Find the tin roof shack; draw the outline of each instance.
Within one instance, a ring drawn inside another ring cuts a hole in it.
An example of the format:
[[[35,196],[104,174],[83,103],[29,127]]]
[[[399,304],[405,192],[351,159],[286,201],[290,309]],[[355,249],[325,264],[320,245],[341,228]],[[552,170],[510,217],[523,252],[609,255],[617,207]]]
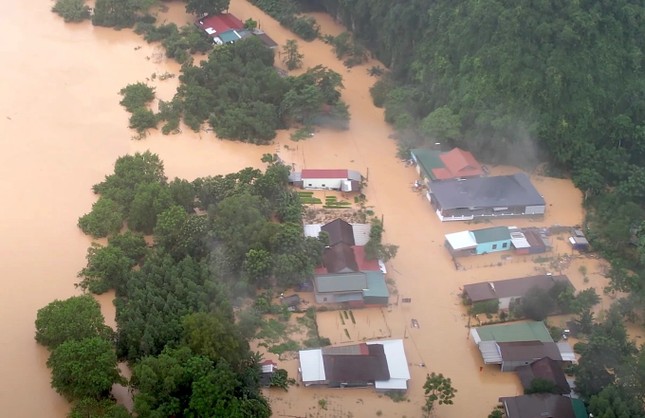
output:
[[[289,296],[283,297],[281,297],[280,303],[284,306],[286,306],[289,311],[294,312],[299,311],[301,302],[300,296],[296,294],[294,294]]]
[[[531,321],[529,322],[518,322],[501,325],[492,325],[472,328],[470,334],[476,345],[483,341],[495,341],[500,342],[523,341],[531,341],[554,342],[543,321]]]
[[[300,172],[292,172],[289,176],[289,182],[295,186],[310,190],[339,190],[345,192],[360,191],[361,187],[362,178],[361,174],[356,171],[345,169],[304,169]]]
[[[445,235],[445,244],[451,254],[455,256],[476,255],[509,250],[511,249],[511,236],[508,227],[493,227],[470,231],[464,231]]]
[[[590,247],[589,243],[584,234],[582,230],[578,229],[573,229],[571,235],[568,240],[571,245],[573,249],[581,252],[585,252],[589,251]]]
[[[554,394],[533,394],[513,397],[502,397],[498,400],[503,404],[505,412],[507,418],[588,418],[587,411],[584,404],[581,400]]]
[[[521,381],[525,391],[531,389],[536,379],[539,379],[543,381],[550,382],[553,386],[555,393],[562,394],[569,394],[571,389],[564,372],[561,367],[561,363],[548,357],[544,357],[531,363],[530,365],[518,367],[516,371]]]
[[[479,303],[494,300],[499,300],[499,310],[508,310],[511,303],[522,298],[533,288],[539,288],[548,292],[558,283],[564,283],[576,291],[566,275],[537,275],[534,276],[470,284],[464,285],[463,292],[463,297],[471,304]]]
[[[266,360],[260,363],[261,370],[260,377],[260,385],[264,387],[270,387],[273,377],[274,373],[278,370],[277,364],[271,360]]]
[[[543,253],[551,249],[551,245],[545,231],[535,228],[520,229],[515,227],[509,227],[509,231],[511,235],[512,243],[515,253],[520,255],[535,254]]]
[[[381,340],[346,346],[327,347],[319,349],[303,350],[299,352],[300,365],[299,369],[301,380],[305,386],[318,385],[325,385],[331,387],[358,387],[373,386],[378,390],[407,390],[407,382],[410,378],[409,371],[402,340]]]
[[[448,152],[442,152],[438,150],[426,149],[415,149],[411,150],[411,156],[416,165],[418,174],[427,182],[461,178],[483,176],[485,173],[480,163],[474,157],[472,153],[459,148],[455,148]]]
[[[545,200],[533,186],[528,176],[524,173],[518,173],[513,175],[486,177],[480,177],[432,182],[429,188],[429,198],[436,211],[437,215],[441,221],[472,220],[476,218],[516,217],[521,216],[543,216],[546,208]]]

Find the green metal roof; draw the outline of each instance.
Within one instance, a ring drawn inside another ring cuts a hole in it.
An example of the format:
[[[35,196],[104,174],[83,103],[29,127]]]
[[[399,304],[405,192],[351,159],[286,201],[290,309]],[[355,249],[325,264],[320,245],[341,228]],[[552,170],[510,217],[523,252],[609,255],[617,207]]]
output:
[[[493,227],[477,230],[471,231],[474,236],[476,241],[478,244],[490,242],[495,242],[500,241],[511,240],[510,233],[507,226],[501,226],[499,227]]]
[[[440,157],[442,151],[423,148],[420,149],[414,149],[410,151],[414,157],[421,168],[424,175],[431,180],[435,180],[436,178],[431,170],[438,168],[443,168],[444,164]]]
[[[553,342],[551,335],[543,322],[539,321],[533,322],[522,322],[503,325],[494,325],[479,327],[476,329],[479,336],[482,341],[511,342],[530,341]]]
[[[574,413],[576,418],[588,418],[588,413],[583,402],[579,399],[572,398],[571,400]]]
[[[367,288],[367,281],[365,273],[361,272],[357,273],[335,274],[321,275],[314,277],[314,284],[317,292],[320,293],[348,292],[360,292]]]
[[[382,297],[386,298],[389,297],[389,293],[387,285],[385,279],[385,275],[381,271],[377,272],[365,272],[367,279],[367,289],[363,289],[363,297]]]

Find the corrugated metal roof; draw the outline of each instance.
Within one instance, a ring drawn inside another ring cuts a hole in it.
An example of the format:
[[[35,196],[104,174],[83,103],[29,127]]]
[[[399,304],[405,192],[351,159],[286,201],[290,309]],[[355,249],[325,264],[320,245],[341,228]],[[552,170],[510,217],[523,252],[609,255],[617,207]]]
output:
[[[479,327],[473,329],[477,332],[479,340],[486,341],[508,342],[519,341],[532,341],[553,342],[551,335],[543,322],[539,321],[521,322],[503,325],[492,325]]]
[[[471,231],[477,244],[496,242],[500,241],[511,240],[511,236],[508,227],[502,226],[497,227],[493,227],[480,229]]]
[[[369,236],[371,229],[371,224],[362,224],[352,223],[352,225],[354,236],[355,245],[362,246],[366,245],[369,240]]]
[[[382,344],[385,352],[390,378],[388,381],[376,381],[374,386],[378,389],[392,389],[407,390],[407,382],[410,378],[410,373],[403,343],[403,340],[398,339],[394,340],[368,341],[367,344]]]
[[[362,292],[362,290],[367,288],[367,281],[365,273],[360,272],[356,273],[338,274],[321,275],[314,277],[314,283],[317,293],[353,292]]]
[[[338,179],[348,179],[348,169],[303,169],[301,174],[302,179],[327,179],[331,178]]]
[[[471,231],[463,231],[459,232],[447,234],[446,233],[445,237],[452,249],[457,251],[469,249],[476,248],[477,242],[474,237]]]
[[[386,298],[389,297],[389,291],[385,279],[385,275],[381,272],[370,271],[365,273],[367,278],[367,288],[363,290],[363,297],[382,297]]]
[[[566,275],[560,275],[556,276],[550,275],[537,275],[533,276],[469,284],[464,285],[464,294],[469,298],[471,302],[476,302],[511,297],[522,297],[531,289],[537,287],[548,291],[558,282],[566,283],[573,288],[573,286]]]
[[[565,341],[561,341],[556,343],[561,356],[563,361],[569,361],[567,362],[577,363],[577,359],[575,353],[573,349],[569,343]]]
[[[434,199],[443,210],[452,209],[485,208],[535,206],[545,206],[545,200],[534,187],[526,174],[519,173],[514,175],[486,177],[476,177],[460,180],[448,180],[440,182],[433,182],[431,189]]]
[[[501,364],[502,360],[501,353],[497,344],[495,341],[483,341],[478,344],[478,347],[481,353],[484,364]]]
[[[322,349],[314,349],[312,350],[300,350],[299,355],[301,376],[303,383],[325,381],[326,378],[322,353]]]

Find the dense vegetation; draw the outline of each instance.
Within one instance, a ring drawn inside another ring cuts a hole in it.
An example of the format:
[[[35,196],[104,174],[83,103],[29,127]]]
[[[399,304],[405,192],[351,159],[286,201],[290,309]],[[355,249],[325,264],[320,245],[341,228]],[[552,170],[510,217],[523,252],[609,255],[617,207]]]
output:
[[[183,416],[239,416],[270,417],[269,404],[259,391],[259,356],[250,351],[248,339],[254,338],[263,318],[240,315],[239,325],[234,317],[231,301],[238,297],[253,296],[256,289],[279,290],[302,283],[312,276],[314,267],[320,263],[324,244],[316,238],[305,238],[300,224],[302,209],[298,196],[288,188],[288,168],[272,157],[262,159],[271,162],[265,171],[249,168],[224,176],[199,178],[191,182],[179,179],[169,182],[165,176],[163,164],[156,155],[147,152],[117,159],[114,171],[93,189],[100,196],[92,211],[81,218],[80,226],[92,225],[88,232],[108,237],[107,245],[94,244],[88,251],[86,267],[79,273],[80,287],[99,294],[113,288],[116,292],[117,327],[116,334],[105,325],[97,303],[89,294],[53,302],[38,312],[36,340],[53,351],[47,365],[52,369],[52,386],[74,404],[70,416],[130,416],[110,399],[110,389],[114,383],[126,384],[116,368],[117,359],[126,360],[134,371],[129,386],[135,390],[134,411],[138,417]],[[111,202],[121,225],[115,229],[112,219],[94,211],[102,200]],[[285,389],[294,381],[281,371],[272,384]],[[152,234],[153,245],[147,244],[142,233]],[[270,301],[265,300],[266,309],[272,309]]]
[[[341,100],[340,90],[343,86],[341,76],[333,71],[321,66],[312,67],[300,76],[281,77],[274,67],[274,52],[266,47],[255,37],[238,41],[234,44],[217,47],[209,55],[208,59],[197,66],[187,63],[182,67],[181,84],[171,102],[160,102],[160,109],[151,126],[139,124],[139,119],[132,120],[138,115],[152,112],[143,105],[148,102],[153,91],[142,83],[131,84],[120,91],[125,97],[120,103],[132,112],[131,127],[147,129],[156,126],[157,121],[166,121],[161,131],[169,133],[177,130],[182,117],[185,124],[196,131],[207,121],[220,138],[227,138],[260,144],[266,144],[276,136],[276,130],[295,125],[322,125],[343,129],[347,128],[349,117],[347,105]]]

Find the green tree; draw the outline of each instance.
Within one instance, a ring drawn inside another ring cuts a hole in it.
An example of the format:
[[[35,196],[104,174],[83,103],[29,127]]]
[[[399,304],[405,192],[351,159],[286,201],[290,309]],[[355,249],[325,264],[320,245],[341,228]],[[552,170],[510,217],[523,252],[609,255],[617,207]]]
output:
[[[531,382],[529,387],[525,389],[525,394],[546,393],[559,393],[559,389],[553,381],[541,378],[534,378]]]
[[[501,409],[498,408],[500,407],[496,407],[488,416],[488,418],[504,418],[504,414]]]
[[[187,213],[192,213],[195,207],[195,203],[196,195],[194,187],[192,183],[186,180],[176,178],[169,183],[169,190],[174,203],[184,208]]]
[[[90,18],[90,8],[85,4],[85,0],[57,0],[55,4],[52,8],[52,11],[63,17],[65,22],[80,22]]]
[[[522,298],[520,302],[519,308],[522,315],[536,321],[544,320],[554,310],[556,303],[552,296],[546,291],[536,286],[528,291]]]
[[[70,400],[89,398],[98,399],[108,396],[113,384],[126,384],[125,380],[119,373],[116,355],[110,342],[101,337],[92,337],[80,340],[68,340],[55,348],[47,362],[47,366],[52,370],[52,387],[59,393]]]
[[[120,102],[121,105],[125,107],[128,111],[132,113],[139,108],[145,108],[147,104],[153,101],[155,97],[155,92],[154,88],[147,85],[147,84],[140,82],[136,82],[138,83],[130,84],[120,90],[119,93],[123,98]]]
[[[458,391],[452,386],[451,379],[443,376],[443,374],[434,372],[428,374],[423,387],[426,401],[423,409],[426,414],[430,414],[433,409],[436,401],[440,405],[444,404],[449,405],[453,405],[453,399]]]
[[[129,128],[134,129],[141,135],[143,135],[150,129],[156,129],[158,122],[157,116],[155,114],[152,110],[144,108],[136,108],[129,119]]]
[[[272,254],[268,251],[264,249],[251,249],[246,253],[243,265],[243,276],[252,284],[261,287],[269,287],[268,279],[270,278],[273,267]]]
[[[147,244],[142,234],[129,231],[127,231],[121,234],[112,236],[108,239],[108,246],[115,247],[122,251],[124,255],[130,259],[133,265],[138,264],[142,261],[148,250]]]
[[[372,218],[369,239],[365,246],[365,254],[367,259],[374,260],[382,260],[385,262],[395,257],[398,250],[398,246],[389,244],[383,244],[382,240],[384,229],[382,222],[377,218]]]
[[[115,164],[114,173],[106,176],[104,181],[93,186],[93,192],[109,198],[121,205],[126,213],[130,213],[130,206],[135,196],[139,184],[156,183],[166,184],[166,180],[163,164],[157,155],[147,151],[146,152],[123,156],[118,158]]]
[[[446,106],[442,106],[427,115],[421,122],[420,128],[422,132],[434,141],[450,141],[458,139],[460,132],[461,122],[459,116],[453,113],[451,109]]]
[[[137,186],[128,214],[128,225],[132,230],[142,232],[147,234],[152,233],[157,221],[157,216],[167,209],[172,205],[172,198],[169,190],[166,185],[159,183],[145,183]]]
[[[283,47],[283,62],[287,67],[288,70],[293,70],[301,68],[304,55],[299,52],[297,40],[289,39]]]
[[[104,246],[93,244],[88,250],[87,257],[87,265],[79,272],[78,276],[83,278],[80,284],[81,287],[88,290],[93,293],[100,294],[115,288],[117,292],[123,292],[127,283],[131,270],[134,265],[133,260],[125,255],[123,251],[117,247],[112,245]]]
[[[588,412],[596,418],[645,418],[645,413],[643,409],[642,401],[632,397],[626,392],[619,387],[614,385],[609,385],[596,395],[592,396],[589,402]]]
[[[85,233],[91,235],[96,238],[104,237],[109,235],[116,234],[122,228],[124,219],[122,208],[116,202],[109,198],[101,196],[92,206],[92,210],[88,213],[79,218],[78,223],[79,228]]]
[[[190,314],[182,319],[183,333],[183,342],[187,346],[196,354],[205,356],[215,362],[225,361],[235,369],[241,364],[242,360],[248,356],[249,352],[249,348],[248,344],[241,336],[234,322],[234,318],[230,314],[226,315],[216,311],[207,313],[205,312]]]
[[[135,22],[138,12],[147,9],[151,3],[149,0],[96,0],[92,16],[92,23],[97,26],[101,26],[121,28],[131,27]]]
[[[105,325],[103,316],[98,303],[91,295],[72,296],[65,300],[56,300],[38,310],[35,325],[36,331],[35,338],[37,342],[51,349],[55,348],[67,341],[73,341],[96,337],[110,339],[113,333],[111,329]]]
[[[216,15],[228,10],[229,6],[230,0],[187,0],[186,5],[186,12],[189,13],[196,14],[197,16],[210,15]]]
[[[124,406],[116,404],[115,400],[107,399],[84,398],[74,402],[72,408],[67,417],[68,418],[130,418],[131,416],[127,409]]]

